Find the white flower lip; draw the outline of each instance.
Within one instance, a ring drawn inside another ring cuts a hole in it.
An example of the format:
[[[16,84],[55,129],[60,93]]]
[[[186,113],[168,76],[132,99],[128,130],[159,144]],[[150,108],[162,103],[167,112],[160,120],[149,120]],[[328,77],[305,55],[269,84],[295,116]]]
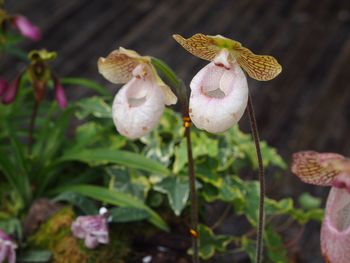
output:
[[[127,84],[123,86],[119,92],[115,96],[112,108],[112,112],[113,120],[119,133],[131,139],[136,139],[150,132],[158,123],[161,117],[165,107],[163,92],[154,80],[150,77],[140,77],[138,68],[134,70],[135,76]]]
[[[191,119],[196,127],[212,133],[218,133],[223,132],[230,128],[238,122],[244,113],[248,99],[248,86],[246,76],[236,62],[229,63],[227,50],[223,50],[214,60],[197,73],[190,85],[191,89],[190,104],[189,110]]]
[[[348,262],[350,255],[350,249],[349,245],[350,241],[350,195],[347,189],[342,188],[332,187],[332,188],[328,197],[326,207],[326,213],[325,218],[323,221],[321,232],[321,247],[323,256],[330,262],[335,263],[341,263]]]

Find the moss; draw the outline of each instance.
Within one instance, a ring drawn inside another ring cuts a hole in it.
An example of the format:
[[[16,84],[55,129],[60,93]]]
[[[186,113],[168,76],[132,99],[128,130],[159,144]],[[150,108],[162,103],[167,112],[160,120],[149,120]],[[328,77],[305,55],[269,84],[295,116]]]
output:
[[[70,227],[76,216],[72,208],[70,207],[65,207],[56,213],[44,224],[40,227],[36,234],[29,238],[29,243],[34,247],[48,249],[53,253],[53,262],[58,263],[70,263],[74,262],[85,263],[103,263],[107,262],[114,263],[120,263],[124,262],[123,260],[129,252],[129,244],[128,231],[123,227],[117,225],[110,227],[110,243],[107,245],[100,245],[95,249],[89,249],[84,246],[84,241],[74,237],[71,232]]]

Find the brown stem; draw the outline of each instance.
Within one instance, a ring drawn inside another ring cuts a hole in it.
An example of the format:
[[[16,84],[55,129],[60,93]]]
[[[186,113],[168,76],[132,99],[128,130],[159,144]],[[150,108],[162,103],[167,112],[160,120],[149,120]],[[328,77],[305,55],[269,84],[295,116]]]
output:
[[[36,119],[39,106],[39,102],[35,101],[35,102],[32,113],[30,121],[29,131],[28,146],[28,151],[30,155],[32,151],[33,139],[33,135],[35,124]]]
[[[192,244],[193,254],[192,258],[194,263],[199,263],[198,242],[198,204],[196,188],[195,181],[195,176],[193,156],[192,151],[192,147],[190,130],[191,122],[187,112],[183,117],[185,130],[185,135],[187,143],[188,166],[189,180],[190,191],[191,201],[191,231],[190,231],[192,238]]]
[[[252,134],[256,149],[257,159],[258,157],[259,173],[260,190],[259,211],[259,219],[257,233],[257,242],[256,255],[257,263],[261,263],[263,258],[263,239],[265,220],[264,205],[265,207],[265,180],[263,162],[260,147],[260,142],[257,124],[253,107],[252,100],[251,96],[249,94],[248,103],[248,112],[249,118]]]

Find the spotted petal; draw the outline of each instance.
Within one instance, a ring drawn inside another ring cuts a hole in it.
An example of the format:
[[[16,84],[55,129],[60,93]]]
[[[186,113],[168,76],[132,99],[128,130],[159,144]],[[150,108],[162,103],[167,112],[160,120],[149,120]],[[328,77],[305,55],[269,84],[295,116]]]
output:
[[[230,60],[236,60],[239,65],[246,71],[249,76],[257,80],[264,81],[270,80],[276,77],[282,70],[281,66],[273,56],[261,55],[257,55],[248,49],[242,46],[240,42],[220,36],[221,35],[213,36],[200,34],[196,34],[188,39],[186,39],[179,35],[174,35],[175,40],[187,50],[194,55],[203,59],[211,61],[218,55],[221,50],[225,49],[229,51],[231,55]]]
[[[248,49],[243,47],[239,47],[235,52],[236,59],[238,63],[247,73],[250,77],[260,81],[267,81],[272,79],[276,77],[282,70],[281,66],[274,57],[265,55],[256,55]]]
[[[217,46],[212,38],[203,34],[198,33],[187,39],[183,38],[182,36],[178,35],[177,34],[173,35],[174,39],[188,51],[194,55],[205,60],[212,61],[220,51],[220,48]]]
[[[342,171],[338,168],[332,165],[332,163],[341,160],[345,159],[345,157],[341,155],[333,153],[319,153],[312,151],[306,151],[293,154],[292,171],[297,176],[303,181],[307,183],[318,185],[328,186],[332,185],[335,179]]]
[[[105,58],[101,57],[98,60],[98,69],[101,74],[108,80],[113,83],[118,84],[122,84],[128,82],[132,77],[132,72],[136,67],[139,64],[143,62],[148,62],[150,58],[140,56],[137,52],[120,47],[119,49],[112,52]]]

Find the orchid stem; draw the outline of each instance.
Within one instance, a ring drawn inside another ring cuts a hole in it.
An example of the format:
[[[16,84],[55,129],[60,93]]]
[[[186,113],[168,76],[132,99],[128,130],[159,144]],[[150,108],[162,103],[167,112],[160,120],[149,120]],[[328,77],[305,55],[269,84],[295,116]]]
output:
[[[160,60],[153,57],[151,61],[155,67],[168,81],[174,89],[174,91],[177,95],[178,98],[181,105],[182,114],[183,118],[183,124],[185,128],[185,134],[187,145],[188,164],[189,182],[191,202],[191,227],[190,232],[192,239],[192,244],[193,254],[192,258],[194,263],[199,263],[199,250],[198,239],[199,235],[198,230],[198,201],[196,189],[195,173],[193,156],[192,149],[191,135],[190,131],[191,121],[189,115],[189,107],[188,102],[187,91],[186,87],[183,82],[167,64]]]
[[[258,162],[259,170],[260,193],[259,208],[259,219],[257,233],[256,261],[258,263],[262,263],[263,255],[263,239],[265,220],[265,213],[264,209],[265,203],[265,182],[264,169],[260,146],[260,142],[257,124],[253,107],[251,95],[249,95],[248,102],[248,112],[251,129],[253,138],[255,145]]]
[[[187,143],[188,165],[189,181],[191,200],[191,231],[190,231],[192,238],[193,259],[193,263],[199,263],[198,246],[198,204],[196,188],[195,176],[193,156],[192,151],[192,147],[190,130],[190,126],[191,122],[188,115],[184,117],[185,135]]]
[[[30,121],[29,131],[28,146],[28,151],[30,155],[32,152],[33,139],[33,135],[35,124],[36,119],[39,106],[39,102],[35,101],[35,102],[32,113]]]

